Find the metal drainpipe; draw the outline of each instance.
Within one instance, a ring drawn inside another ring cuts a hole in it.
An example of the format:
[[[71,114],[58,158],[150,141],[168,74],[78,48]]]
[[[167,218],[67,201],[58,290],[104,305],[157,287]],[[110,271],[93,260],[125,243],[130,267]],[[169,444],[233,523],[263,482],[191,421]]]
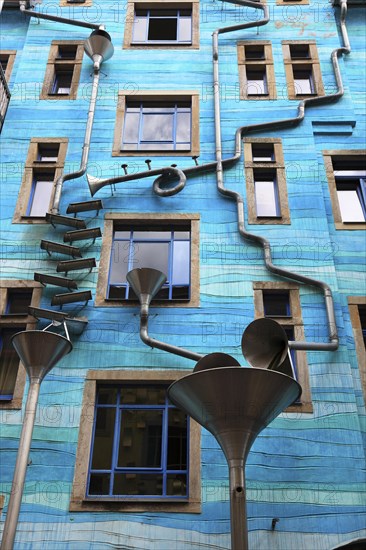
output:
[[[324,282],[275,266],[272,261],[271,248],[269,241],[262,237],[250,233],[245,230],[243,197],[238,193],[224,187],[221,152],[221,130],[218,63],[218,34],[255,26],[259,26],[257,21],[256,23],[239,25],[219,29],[213,33],[213,59],[214,81],[214,97],[216,148],[217,170],[216,169],[217,184],[219,192],[235,200],[237,204],[238,225],[239,233],[245,238],[262,246],[264,251],[264,259],[266,267],[272,273],[303,283],[321,288],[324,294],[330,342],[326,343],[293,341],[289,342],[289,348],[300,350],[315,350],[332,351],[338,348],[339,342],[334,311],[334,304],[330,287]],[[235,160],[239,160],[241,156],[241,140],[244,134],[251,132],[290,126],[299,124],[304,117],[306,105],[314,105],[339,99],[344,93],[337,57],[343,53],[350,53],[350,47],[345,22],[347,7],[347,0],[341,0],[341,25],[342,35],[345,46],[334,50],[331,55],[331,59],[338,88],[337,92],[328,96],[317,98],[312,98],[301,101],[298,107],[298,115],[293,118],[278,121],[240,127],[236,132],[236,143]],[[234,2],[263,10],[265,17],[260,24],[266,24],[266,15],[265,6],[260,6],[255,3],[243,1]]]
[[[50,15],[41,13],[26,9],[27,2],[24,0],[20,0],[19,5],[20,3],[20,11],[26,15],[31,17],[53,21],[64,23],[71,25],[76,26],[98,30],[96,29],[104,30],[104,25],[100,25],[86,22],[84,21],[74,20],[57,16]]]

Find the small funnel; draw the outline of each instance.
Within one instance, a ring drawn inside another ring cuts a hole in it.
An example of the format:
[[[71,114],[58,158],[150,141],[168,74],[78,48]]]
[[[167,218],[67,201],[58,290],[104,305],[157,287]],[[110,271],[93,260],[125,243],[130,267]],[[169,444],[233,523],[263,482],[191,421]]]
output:
[[[25,368],[30,379],[38,378],[41,382],[46,375],[65,355],[71,351],[73,346],[69,340],[61,335],[50,332],[31,330],[17,333],[12,338],[13,345],[19,357]]]
[[[296,400],[301,393],[301,387],[293,378],[274,371],[255,368],[239,368],[234,366],[200,370],[188,375],[173,383],[166,391],[171,401],[214,435],[225,455],[229,466],[231,519],[231,537],[233,550],[248,550],[245,496],[245,462],[251,446],[259,433],[288,406]]]
[[[242,351],[244,356],[253,367],[277,370],[277,367],[281,365],[287,357],[288,353],[288,341],[286,333],[279,323],[271,319],[265,318],[261,318],[250,323],[244,332],[242,338]]]
[[[193,370],[195,372],[202,370],[214,368],[239,366],[240,368],[240,363],[236,359],[229,355],[224,353],[219,352],[215,352],[206,355],[201,359],[197,362]]]
[[[99,29],[92,32],[89,37],[84,43],[84,49],[86,54],[93,60],[95,69],[99,69],[101,64],[105,61],[112,57],[114,50],[110,35],[104,30]]]
[[[161,272],[155,269],[149,268],[136,268],[127,273],[127,280],[138,297],[141,305],[145,312],[148,308],[151,301],[166,281],[166,276]]]

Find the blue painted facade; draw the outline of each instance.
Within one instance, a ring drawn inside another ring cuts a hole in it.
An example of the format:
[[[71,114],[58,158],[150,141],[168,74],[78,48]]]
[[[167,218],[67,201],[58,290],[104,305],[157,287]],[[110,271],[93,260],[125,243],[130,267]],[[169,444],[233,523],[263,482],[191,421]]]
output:
[[[291,225],[249,225],[247,229],[270,240],[275,265],[327,282],[333,291],[340,344],[336,352],[307,351],[313,413],[284,413],[258,437],[248,457],[247,474],[249,543],[252,550],[331,549],[341,543],[366,536],[365,407],[347,298],[366,296],[365,263],[366,242],[365,230],[336,230],[322,151],[365,150],[365,9],[362,4],[350,5],[346,20],[352,52],[338,59],[345,90],[339,101],[306,108],[304,121],[294,127],[251,133],[248,137],[282,139]],[[92,299],[81,313],[90,321],[83,335],[72,337],[74,349],[47,377],[42,386],[15,548],[19,550],[98,550],[116,548],[187,550],[230,547],[228,473],[225,458],[212,436],[203,429],[201,441],[202,510],[200,514],[169,513],[69,512],[85,378],[89,370],[150,369],[193,369],[194,362],[144,345],[139,338],[138,307],[95,307]],[[103,230],[105,213],[200,213],[200,307],[154,307],[149,329],[154,337],[202,354],[219,351],[230,354],[244,364],[240,346],[242,331],[254,318],[253,281],[286,281],[269,273],[264,266],[261,249],[238,235],[235,203],[217,192],[215,172],[189,178],[183,192],[163,199],[152,192],[152,178],[117,185],[113,196],[108,185],[97,194],[105,208],[91,224]],[[65,229],[47,224],[17,224],[12,221],[31,138],[69,138],[64,173],[79,169],[91,88],[92,62],[84,56],[76,101],[39,100],[52,40],[86,40],[89,30],[43,20],[28,19],[14,9],[4,9],[1,16],[3,50],[17,50],[10,86],[12,96],[1,135],[1,278],[33,280],[34,271],[53,273],[55,262],[39,249],[40,239],[61,240]],[[87,172],[102,179],[122,173],[121,164],[128,163],[130,172],[145,170],[144,157],[111,157],[118,90],[197,90],[200,98],[200,164],[215,160],[215,150],[211,34],[217,28],[260,19],[256,9],[205,0],[200,1],[199,50],[122,49],[127,3],[107,1],[84,7],[73,4],[65,8],[46,0],[36,10],[105,25],[115,46],[114,56],[103,65]],[[330,55],[343,44],[339,29],[339,10],[324,0],[305,4],[278,5],[268,1],[269,24],[219,36],[223,159],[233,155],[235,131],[239,126],[296,117],[297,102],[288,99],[281,40],[316,40],[325,94],[337,91]],[[239,100],[237,42],[241,40],[269,40],[272,45],[277,99],[265,101]],[[22,410],[0,410],[0,494],[9,495],[22,419]],[[315,288],[301,284],[300,299],[306,341],[327,342],[328,336],[323,296]],[[86,178],[64,182],[60,210],[63,215],[69,203],[91,199]],[[235,166],[225,170],[225,186],[242,194],[247,215],[243,156]],[[180,169],[194,165],[190,157],[152,156],[152,168],[176,163]],[[98,277],[97,267],[89,274],[78,276],[79,290],[91,290],[94,299]],[[56,290],[49,285],[42,293],[41,307],[48,308]],[[85,254],[99,259],[102,242],[99,238]],[[280,518],[275,531],[270,530],[272,518]]]

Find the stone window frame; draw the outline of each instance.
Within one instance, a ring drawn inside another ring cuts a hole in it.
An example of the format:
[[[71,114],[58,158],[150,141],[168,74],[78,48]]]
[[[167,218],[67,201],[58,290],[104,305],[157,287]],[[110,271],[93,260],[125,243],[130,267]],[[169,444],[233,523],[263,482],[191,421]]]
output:
[[[140,0],[128,0],[127,5],[124,36],[123,45],[123,49],[196,49],[200,49],[199,38],[199,33],[200,11],[199,0],[179,0],[175,2],[170,0],[152,0],[148,1]],[[150,9],[166,7],[167,9],[176,8],[184,8],[187,6],[192,6],[192,43],[190,44],[144,44],[132,44],[132,38],[135,10],[136,5],[144,6],[148,6]]]
[[[190,418],[189,457],[189,496],[188,500],[176,502],[159,500],[147,502],[142,496],[140,501],[127,501],[125,497],[113,499],[86,497],[87,481],[91,447],[97,383],[128,383],[145,382],[169,384],[192,372],[191,371],[173,370],[158,371],[160,370],[90,370],[87,374],[84,389],[78,442],[73,483],[69,510],[75,512],[81,511],[102,512],[108,511],[123,512],[162,512],[201,513],[201,488],[200,425]]]
[[[1,49],[0,52],[0,57],[4,57],[6,56],[8,58],[6,71],[4,72],[7,83],[9,83],[13,68],[14,67],[15,59],[17,51],[13,50]]]
[[[199,156],[200,143],[199,130],[199,92],[192,90],[185,90],[169,91],[165,90],[153,91],[152,90],[140,91],[128,90],[128,91],[118,91],[116,118],[113,143],[112,156],[126,157],[157,156]],[[191,149],[188,151],[170,150],[154,151],[144,150],[146,151],[121,150],[121,146],[126,105],[126,97],[133,97],[134,100],[148,101],[157,99],[162,100],[166,99],[170,101],[182,101],[191,100]]]
[[[246,189],[248,213],[248,224],[287,225],[291,224],[286,181],[286,175],[282,144],[281,138],[244,138],[244,166],[246,185]],[[254,184],[254,169],[272,170],[276,171],[276,176],[280,215],[279,217],[257,217],[256,208]],[[253,161],[252,150],[252,144],[269,144],[273,144],[275,158],[273,162],[261,162]]]
[[[253,283],[255,315],[255,319],[264,318],[264,314],[263,291],[288,291],[291,311],[291,318],[287,317],[277,317],[273,319],[281,325],[294,327],[295,340],[305,340],[304,328],[301,310],[300,296],[299,291],[300,287],[294,283],[286,282],[259,281]],[[298,381],[302,388],[302,393],[299,404],[294,404],[287,408],[285,412],[291,412],[312,413],[313,409],[311,395],[307,359],[305,351],[295,351],[296,357],[296,365],[298,376]]]
[[[237,42],[237,53],[239,76],[239,98],[242,100],[273,100],[277,98],[275,79],[274,65],[271,41],[266,40],[256,41],[247,40]],[[261,67],[265,67],[268,87],[268,94],[264,95],[260,94],[256,95],[248,95],[247,90],[247,85],[246,68],[251,66],[256,68]],[[245,55],[245,46],[264,46],[264,60],[252,59],[246,60]]]
[[[332,159],[337,157],[337,160],[348,160],[352,161],[352,157],[365,157],[366,161],[366,149],[361,150],[326,150],[322,151],[327,179],[328,183],[332,208],[335,228],[337,230],[366,230],[366,223],[358,222],[343,222],[339,205],[337,193],[336,180],[334,174]]]
[[[57,180],[63,173],[68,143],[68,138],[38,138],[31,138],[18,197],[12,222],[17,223],[35,224],[48,223],[44,217],[35,217],[26,215],[32,190],[34,172],[38,170],[40,171],[55,170],[54,182],[54,186],[50,201],[50,208],[53,203],[55,191],[55,187]],[[42,162],[38,161],[38,144],[59,144],[59,152],[57,162]]]
[[[356,353],[360,375],[362,389],[365,402],[366,404],[366,353],[363,336],[358,307],[360,305],[366,305],[366,296],[352,296],[347,298],[350,315],[350,319],[353,331]]]
[[[310,97],[323,96],[325,95],[322,79],[318,53],[315,40],[282,40],[282,47],[288,94],[288,99],[293,100],[305,99]],[[315,90],[314,94],[296,94],[293,70],[294,67],[312,69],[312,73],[314,82]],[[290,52],[290,45],[308,45],[309,49],[310,57],[302,59],[292,59]]]
[[[29,280],[11,279],[12,280],[0,279],[0,328],[15,328],[19,327],[19,331],[24,330],[34,330],[37,324],[37,320],[33,316],[29,315],[25,316],[19,315],[4,316],[6,309],[8,298],[8,289],[33,289],[31,304],[32,307],[39,307],[40,303],[43,286],[38,282]],[[12,401],[0,402],[0,410],[18,410],[22,408],[22,403],[24,390],[26,379],[26,372],[21,362],[19,362],[19,367]]]
[[[284,6],[291,5],[309,5],[310,1],[311,0],[276,0],[276,5]]]
[[[76,40],[71,40],[67,41],[63,40],[55,40],[51,42],[51,45],[42,90],[40,95],[40,99],[57,100],[74,100],[77,98],[77,94],[81,71],[84,49],[84,41]],[[73,74],[70,89],[70,93],[63,95],[51,94],[50,90],[54,77],[56,66],[69,67],[73,67]],[[72,46],[77,45],[76,55],[74,59],[58,59],[58,46]]]
[[[74,1],[64,0],[60,0],[59,6],[60,5],[61,7],[78,8],[89,7],[93,4],[92,0],[87,0],[81,1],[79,0],[78,2]]]
[[[199,232],[200,214],[196,213],[122,213],[106,213],[105,219],[97,285],[94,305],[97,307],[132,307],[136,308],[136,302],[130,302],[112,301],[106,300],[108,285],[108,278],[112,248],[114,223],[119,222],[128,225],[145,223],[148,227],[149,222],[163,224],[168,226],[191,223],[191,241],[190,258],[191,262],[190,271],[190,301],[156,300],[153,303],[154,307],[173,307],[186,308],[199,307],[200,291],[199,254]]]

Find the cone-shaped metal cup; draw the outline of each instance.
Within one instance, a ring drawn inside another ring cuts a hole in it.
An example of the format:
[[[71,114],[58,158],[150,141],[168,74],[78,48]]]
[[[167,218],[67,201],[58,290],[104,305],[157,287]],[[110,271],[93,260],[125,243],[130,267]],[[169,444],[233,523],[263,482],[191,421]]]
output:
[[[87,40],[85,41],[84,46],[85,53],[94,61],[98,60],[98,61],[102,62],[107,60],[113,56],[114,50],[110,35],[105,31],[99,29],[92,32]]]
[[[55,365],[59,361],[68,353],[72,350],[72,343],[66,338],[58,334],[44,331],[31,330],[17,333],[12,338],[12,342],[25,368],[30,379],[38,378],[41,382],[46,375]]]
[[[161,288],[166,281],[166,276],[161,272],[155,269],[149,268],[136,268],[127,273],[127,280],[133,289],[136,295],[138,296],[141,306],[149,306],[152,299]]]

